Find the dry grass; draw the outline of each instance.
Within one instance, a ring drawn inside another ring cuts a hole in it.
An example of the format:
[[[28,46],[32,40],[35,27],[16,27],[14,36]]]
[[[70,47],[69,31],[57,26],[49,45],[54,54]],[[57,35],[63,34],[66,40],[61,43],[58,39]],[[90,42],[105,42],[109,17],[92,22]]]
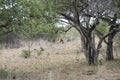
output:
[[[35,41],[31,47],[31,55],[29,58],[25,59],[21,57],[20,56],[22,52],[22,50],[26,50],[28,49],[27,46],[17,49],[9,49],[1,50],[0,52],[3,54],[0,54],[0,69],[1,69],[4,71],[5,68],[5,74],[9,74],[9,76],[0,79],[1,80],[8,80],[12,79],[19,80],[119,80],[120,78],[120,69],[119,71],[120,65],[120,61],[119,59],[115,61],[111,62],[105,62],[106,64],[95,66],[88,66],[85,60],[85,58],[83,54],[80,49],[80,44],[81,46],[79,39],[71,42],[67,42],[63,44],[50,43],[46,41]],[[44,50],[42,52],[41,50],[41,46]],[[38,54],[39,50],[41,53],[39,56]],[[4,73],[2,72],[0,72],[0,73]],[[25,44],[24,41],[23,43]]]

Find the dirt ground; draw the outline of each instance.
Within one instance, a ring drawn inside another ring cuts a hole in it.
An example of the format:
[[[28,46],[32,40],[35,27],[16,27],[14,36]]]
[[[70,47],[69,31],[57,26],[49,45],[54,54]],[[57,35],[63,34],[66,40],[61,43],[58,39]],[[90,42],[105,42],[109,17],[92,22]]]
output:
[[[51,43],[47,41],[42,40],[33,42],[33,43],[31,46],[31,50],[32,52],[30,57],[28,58],[21,57],[22,50],[27,50],[28,48],[26,42],[23,42],[24,45],[25,43],[24,47],[17,49],[4,49],[0,50],[0,80],[120,80],[120,59],[115,59],[114,61],[108,62],[101,58],[104,56],[101,56],[100,63],[99,61],[98,65],[90,66],[87,65],[84,55],[82,52],[80,41],[80,39],[77,39],[72,41],[68,42],[63,43],[65,44],[57,43]],[[39,52],[41,48],[45,49],[38,55],[38,50]],[[102,53],[104,53],[103,51]],[[119,58],[118,56],[117,58]]]

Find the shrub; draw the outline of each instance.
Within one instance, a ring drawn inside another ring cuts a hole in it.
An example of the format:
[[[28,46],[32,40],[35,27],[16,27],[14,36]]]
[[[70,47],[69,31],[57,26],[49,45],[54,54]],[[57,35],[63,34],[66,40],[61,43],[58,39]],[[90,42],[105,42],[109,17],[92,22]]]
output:
[[[9,73],[8,72],[8,71],[4,69],[0,69],[0,78],[7,78]]]
[[[22,52],[21,56],[25,58],[29,58],[31,55],[31,51],[27,50],[22,50]]]

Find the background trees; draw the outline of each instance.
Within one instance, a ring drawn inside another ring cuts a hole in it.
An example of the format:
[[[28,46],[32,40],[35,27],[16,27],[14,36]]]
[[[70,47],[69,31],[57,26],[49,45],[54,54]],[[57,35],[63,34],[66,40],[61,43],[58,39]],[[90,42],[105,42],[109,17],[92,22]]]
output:
[[[45,35],[48,37],[48,36],[53,35],[52,37],[54,38],[57,34],[53,34],[56,32],[53,29],[53,28],[58,29],[55,26],[49,23],[48,22],[47,24],[48,20],[46,17],[42,17],[46,14],[43,14],[44,10],[46,10],[43,3],[41,1],[43,0],[35,1],[19,0],[15,1],[17,0],[1,0],[0,3],[1,4],[0,9],[0,39],[1,44],[5,43],[6,45],[7,43],[6,47],[8,47],[8,44],[12,42],[12,43],[17,42],[19,43],[20,42],[16,39],[24,39],[31,40],[33,38],[38,37],[39,34],[41,38],[44,34]],[[19,45],[18,43],[17,45]]]
[[[12,40],[13,43],[15,40],[11,38],[14,38],[12,37],[17,38],[18,38],[18,35],[14,34],[18,31],[19,27],[24,19],[23,20],[24,12],[22,9],[21,4],[20,6],[21,2],[20,0],[16,1],[12,0],[0,0],[0,5],[1,3],[0,10],[0,39],[1,43],[6,42],[8,45],[8,42],[11,42],[10,39],[12,39]]]

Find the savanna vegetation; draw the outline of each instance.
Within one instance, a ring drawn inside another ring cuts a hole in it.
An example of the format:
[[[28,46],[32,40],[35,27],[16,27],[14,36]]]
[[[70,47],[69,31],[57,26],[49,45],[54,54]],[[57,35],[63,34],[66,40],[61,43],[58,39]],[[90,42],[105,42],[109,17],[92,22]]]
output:
[[[98,75],[101,75],[103,80],[120,80],[120,72],[114,69],[114,78],[108,74],[106,75],[107,71],[112,70],[113,64],[115,68],[118,69],[120,68],[120,58],[119,54],[120,44],[120,5],[120,0],[0,0],[0,57],[0,79],[14,79],[19,80],[23,79],[27,80],[30,78],[26,77],[35,74],[29,79],[42,80],[53,80],[53,75],[57,74],[57,76],[62,75],[60,74],[65,72],[66,76],[54,77],[57,80],[80,80],[80,77],[84,78],[81,80],[87,80],[84,75],[91,75],[96,74],[96,77],[90,77],[90,80],[94,80],[100,79]],[[105,66],[105,74],[102,75],[100,71]],[[40,77],[44,75],[50,75],[47,77]],[[70,78],[65,78],[68,75],[72,75],[68,77]],[[104,65],[101,69],[100,65]],[[78,75],[82,75],[83,76],[78,77]],[[48,70],[48,74],[46,73]],[[22,67],[19,66],[22,65]],[[20,77],[23,76],[23,78]]]

